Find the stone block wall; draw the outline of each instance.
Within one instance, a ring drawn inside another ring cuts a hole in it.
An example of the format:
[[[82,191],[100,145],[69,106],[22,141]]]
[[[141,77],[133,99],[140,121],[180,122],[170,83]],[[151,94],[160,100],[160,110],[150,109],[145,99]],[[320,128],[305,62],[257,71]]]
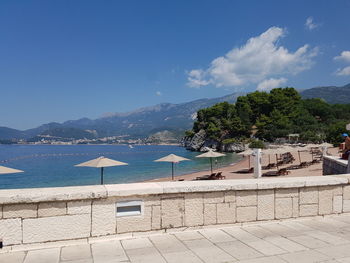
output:
[[[343,160],[337,157],[331,156],[324,156],[323,163],[323,175],[327,175],[346,174],[347,172],[347,166],[348,162],[347,160]]]
[[[0,236],[5,246],[13,246],[55,241],[81,239],[103,236],[146,231],[163,230],[184,227],[198,227],[219,224],[229,224],[268,220],[276,220],[301,217],[333,214],[350,212],[350,175],[340,175],[336,176],[259,179],[210,181],[204,182],[178,182],[134,184],[79,187],[81,191],[71,187],[52,189],[39,189],[0,190]],[[142,215],[120,217],[116,217],[116,202],[133,200],[142,200],[143,211]]]

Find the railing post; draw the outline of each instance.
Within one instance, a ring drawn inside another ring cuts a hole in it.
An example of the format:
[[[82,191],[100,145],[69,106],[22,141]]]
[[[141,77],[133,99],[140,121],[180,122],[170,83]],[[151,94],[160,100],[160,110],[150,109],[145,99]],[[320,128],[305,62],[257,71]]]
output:
[[[261,163],[261,149],[253,149],[254,153],[253,152],[254,158],[254,177],[256,178],[260,178],[262,176]]]

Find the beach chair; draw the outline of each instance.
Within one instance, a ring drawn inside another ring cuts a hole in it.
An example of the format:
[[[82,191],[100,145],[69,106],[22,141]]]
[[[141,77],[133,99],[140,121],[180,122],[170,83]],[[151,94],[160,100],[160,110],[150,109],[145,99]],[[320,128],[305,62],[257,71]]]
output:
[[[270,163],[267,165],[262,167],[262,169],[266,170],[276,167],[276,163]]]
[[[217,173],[212,173],[208,179],[206,180],[215,180],[219,178],[216,177]]]
[[[226,179],[226,177],[222,175],[222,172],[218,172],[215,176],[215,179]]]
[[[302,162],[299,164],[300,168],[305,168],[310,166],[311,164],[311,162]]]
[[[216,173],[213,173],[211,174],[198,177],[196,177],[196,180],[210,180],[211,178],[211,177],[215,176]]]
[[[291,172],[289,171],[285,168],[282,168],[277,171],[270,171],[263,174],[261,175],[264,176],[278,176],[287,175]]]
[[[288,170],[293,170],[303,168],[299,166],[301,165],[292,165],[285,168]]]
[[[289,172],[286,168],[282,168],[278,170],[278,173],[281,175],[286,175],[290,174],[290,170]]]
[[[253,173],[254,172],[254,168],[252,167],[249,169],[242,169],[238,171],[233,172],[236,173],[244,173],[242,174],[249,173]]]
[[[311,156],[312,154],[312,159],[311,164],[321,163],[320,162],[322,161],[323,157],[323,153],[320,149],[319,147],[312,147],[310,150]]]

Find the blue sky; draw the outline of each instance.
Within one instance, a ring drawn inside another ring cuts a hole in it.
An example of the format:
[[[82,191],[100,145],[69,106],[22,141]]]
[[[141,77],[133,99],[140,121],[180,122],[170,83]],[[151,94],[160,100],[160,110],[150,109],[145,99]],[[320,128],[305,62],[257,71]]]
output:
[[[349,25],[350,1],[223,1],[191,1],[77,1],[0,1],[0,125],[20,129],[30,128],[52,121],[60,122],[83,117],[96,118],[108,112],[122,112],[163,102],[179,103],[206,97],[216,97],[239,91],[268,90],[276,86],[291,86],[301,89],[327,85],[343,85],[350,82],[350,50],[350,29]]]

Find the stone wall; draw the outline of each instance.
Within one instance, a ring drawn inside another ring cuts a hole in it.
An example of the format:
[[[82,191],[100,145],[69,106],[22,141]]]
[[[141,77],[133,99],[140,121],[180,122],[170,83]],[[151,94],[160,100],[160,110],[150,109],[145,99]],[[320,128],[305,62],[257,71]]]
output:
[[[3,241],[5,247],[15,247],[35,243],[79,239],[86,239],[103,236],[146,231],[165,230],[170,228],[197,227],[209,225],[241,223],[264,220],[270,220],[322,215],[350,212],[350,175],[338,176],[232,180],[176,182],[127,184],[113,185],[30,189],[0,190],[0,237]],[[116,202],[141,199],[143,211],[142,215],[120,217],[116,217]]]
[[[323,163],[323,175],[331,175],[342,174],[346,174],[347,172],[348,161],[346,160],[340,159],[339,157],[331,156],[324,156]]]

